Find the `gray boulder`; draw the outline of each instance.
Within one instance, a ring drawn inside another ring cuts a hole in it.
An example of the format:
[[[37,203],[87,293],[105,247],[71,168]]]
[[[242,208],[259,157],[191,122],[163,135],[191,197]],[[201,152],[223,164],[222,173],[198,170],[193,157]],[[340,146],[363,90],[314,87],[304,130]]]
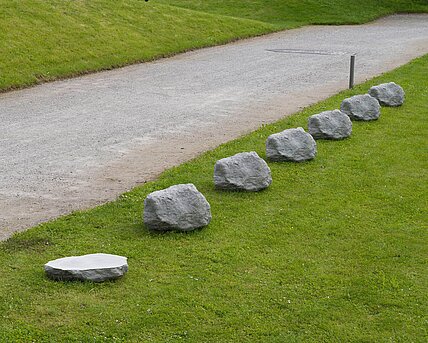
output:
[[[375,86],[371,87],[368,93],[373,97],[377,99],[381,105],[394,107],[403,105],[405,99],[405,95],[404,91],[401,86],[398,85],[393,82],[389,83],[382,84]]]
[[[352,132],[352,123],[349,117],[344,113],[338,110],[331,111],[326,111],[309,117],[308,124],[308,130],[311,135],[316,139],[325,139],[338,140],[346,138],[350,136]]]
[[[178,184],[163,190],[153,192],[147,196],[144,202],[144,210],[143,217],[145,225],[150,229],[154,230],[165,231],[173,230],[180,231],[191,231],[195,229],[203,227],[209,224],[212,218],[211,213],[210,206],[206,199],[196,188],[193,184]]]
[[[279,133],[273,134],[269,136],[266,142],[266,154],[268,158],[273,161],[290,161],[299,162],[313,159],[315,157],[317,150],[316,143],[312,136],[309,133],[305,132],[303,128],[299,127],[285,130]]]
[[[258,191],[268,187],[272,183],[271,172],[266,162],[258,156],[257,152],[243,152],[230,157],[224,158],[217,161],[214,168],[214,184],[218,189],[233,190]]]
[[[117,279],[125,274],[128,269],[127,258],[121,256],[99,253],[93,254],[79,256],[66,257],[50,261],[45,264],[44,268],[46,273],[49,278],[62,281],[69,280],[74,280],[100,282],[107,280]]]
[[[373,97],[368,94],[362,95],[356,95],[352,97],[346,99],[342,101],[340,108],[341,111],[349,116],[351,120],[359,120],[366,121],[377,120],[380,115],[380,109],[381,107],[377,99]]]

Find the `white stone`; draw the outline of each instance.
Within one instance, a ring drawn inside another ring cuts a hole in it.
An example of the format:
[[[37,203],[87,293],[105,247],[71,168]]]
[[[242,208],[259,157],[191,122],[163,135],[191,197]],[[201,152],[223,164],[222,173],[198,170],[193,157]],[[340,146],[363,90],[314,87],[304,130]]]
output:
[[[317,150],[316,142],[309,133],[305,132],[303,128],[299,127],[285,130],[279,133],[270,135],[266,141],[266,154],[268,159],[272,161],[290,161],[299,162],[313,159],[315,157]]]
[[[100,253],[86,255],[66,257],[50,261],[44,265],[45,271],[49,278],[56,280],[75,280],[99,282],[107,280],[116,279],[124,275],[128,269],[127,258],[122,256]]]

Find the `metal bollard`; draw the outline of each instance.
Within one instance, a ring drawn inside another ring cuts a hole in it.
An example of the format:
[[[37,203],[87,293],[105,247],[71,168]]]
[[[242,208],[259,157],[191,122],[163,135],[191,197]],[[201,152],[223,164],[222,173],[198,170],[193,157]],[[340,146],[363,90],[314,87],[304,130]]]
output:
[[[349,89],[352,89],[354,86],[354,78],[355,60],[355,55],[351,55],[350,62],[350,70],[349,85]]]

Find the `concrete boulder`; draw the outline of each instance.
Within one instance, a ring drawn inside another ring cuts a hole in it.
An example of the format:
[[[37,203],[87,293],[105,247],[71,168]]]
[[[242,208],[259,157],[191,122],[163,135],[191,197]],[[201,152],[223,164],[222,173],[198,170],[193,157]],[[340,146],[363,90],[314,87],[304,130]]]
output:
[[[326,111],[309,117],[308,124],[308,130],[311,135],[316,139],[324,139],[337,140],[344,139],[350,136],[352,132],[352,123],[349,117],[344,113],[338,110],[331,111]]]
[[[266,162],[258,156],[257,152],[243,152],[217,161],[214,168],[214,183],[216,188],[228,190],[258,191],[268,187],[272,183],[271,172]]]
[[[371,87],[368,93],[373,97],[377,99],[381,105],[395,107],[400,106],[404,103],[405,97],[405,93],[402,87],[392,82],[383,84]]]
[[[268,159],[272,161],[290,161],[299,162],[313,159],[315,157],[317,150],[316,142],[309,133],[305,132],[303,128],[299,127],[285,130],[279,133],[273,134],[269,136],[266,142],[266,154]]]
[[[368,94],[362,95],[356,95],[352,97],[346,99],[342,101],[340,108],[341,111],[349,116],[351,120],[357,120],[366,121],[377,120],[380,115],[380,109],[381,107],[377,99],[373,97]]]
[[[99,282],[116,279],[124,275],[128,269],[127,258],[125,257],[108,254],[99,253],[86,255],[66,257],[50,261],[43,266],[48,277],[54,280],[65,281],[73,280]]]
[[[143,217],[145,225],[151,230],[166,231],[172,230],[181,231],[191,231],[195,229],[203,227],[209,224],[212,218],[209,204],[205,198],[196,188],[193,184],[178,184],[163,190],[153,192],[147,196],[144,202],[144,210]]]

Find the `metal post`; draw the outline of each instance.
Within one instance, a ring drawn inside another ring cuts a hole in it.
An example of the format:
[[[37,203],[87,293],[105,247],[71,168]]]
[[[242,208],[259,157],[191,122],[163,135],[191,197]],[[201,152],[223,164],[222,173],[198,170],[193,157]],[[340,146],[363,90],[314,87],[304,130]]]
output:
[[[355,55],[351,55],[350,62],[350,70],[349,85],[349,89],[352,89],[354,86],[354,78],[355,60]]]

